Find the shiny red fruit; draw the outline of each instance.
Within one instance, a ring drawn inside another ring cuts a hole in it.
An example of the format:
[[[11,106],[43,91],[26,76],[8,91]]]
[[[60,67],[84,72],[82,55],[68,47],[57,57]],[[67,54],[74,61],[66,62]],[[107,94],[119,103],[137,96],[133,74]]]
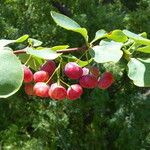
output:
[[[28,95],[34,95],[33,86],[33,84],[25,84],[24,90],[25,88],[25,93]]]
[[[24,80],[23,78],[24,83],[28,83],[32,82],[33,78],[33,74],[31,70],[26,66],[23,66],[24,72]]]
[[[75,100],[79,98],[80,98],[81,94],[82,96],[83,91],[82,87],[78,84],[73,84],[75,85],[72,85],[68,88],[67,93],[67,99],[70,100]]]
[[[111,86],[114,80],[113,74],[110,72],[105,72],[102,76],[102,78],[101,76],[98,82],[98,87],[101,89],[106,89]]]
[[[48,81],[49,78],[49,74],[45,71],[41,71],[43,70],[39,71],[38,71],[34,73],[33,77],[35,82],[44,82]]]
[[[49,90],[49,95],[52,99],[57,100],[62,100],[66,98],[67,93],[66,89],[62,86],[57,84],[58,83],[53,83],[55,84],[52,84]]]
[[[78,79],[82,76],[83,72],[82,68],[76,63],[74,62],[70,62],[66,64],[65,67],[64,72],[68,78],[69,77],[71,79]]]
[[[39,82],[35,84],[33,88],[33,90],[36,96],[37,96],[45,98],[43,97],[49,97],[48,93],[49,89],[49,87],[46,83],[42,82]]]
[[[48,72],[49,75],[51,76],[55,70],[56,69],[56,65],[54,61],[50,60],[46,62],[41,68],[41,70]]]
[[[95,88],[97,86],[97,82],[98,82],[96,77],[94,75],[90,74],[84,76],[82,76],[79,81],[80,85],[84,88]]]

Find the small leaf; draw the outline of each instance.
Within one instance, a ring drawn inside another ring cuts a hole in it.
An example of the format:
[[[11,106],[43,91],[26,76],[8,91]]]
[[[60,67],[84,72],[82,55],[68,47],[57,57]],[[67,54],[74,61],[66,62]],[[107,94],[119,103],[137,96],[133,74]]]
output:
[[[80,60],[77,62],[79,66],[83,67],[88,65],[88,64],[92,62],[93,58],[89,59],[88,61],[84,61]]]
[[[2,48],[7,45],[13,43],[17,42],[15,41],[17,40],[13,40],[1,39],[0,42],[0,48]]]
[[[50,49],[56,51],[57,50],[61,50],[69,48],[69,45],[57,45],[59,46],[55,46]]]
[[[133,58],[131,58],[131,59],[128,63],[128,75],[131,80],[133,80],[134,84],[140,87],[150,87],[150,59],[146,59],[146,60],[138,58],[137,59]]]
[[[44,60],[40,58],[34,57],[32,56],[28,62],[27,65],[28,66],[34,70],[37,71],[44,62]],[[28,61],[29,55],[27,54],[20,54],[18,55],[20,60],[21,60],[22,63],[26,63],[27,59]]]
[[[123,30],[123,33],[128,37],[132,39],[136,42],[144,45],[150,45],[150,40],[142,37],[142,36],[139,35],[134,33],[127,30]]]
[[[95,35],[95,37],[92,41],[91,43],[93,43],[98,40],[102,38],[106,37],[106,33],[107,33],[105,30],[101,29],[102,30],[98,30]]]
[[[143,38],[147,38],[147,33],[145,32],[141,32],[143,33],[137,34],[139,35],[143,37]]]
[[[62,14],[52,11],[51,10],[51,15],[54,20],[57,24],[58,25],[64,28],[65,29],[80,33],[85,39],[87,42],[88,40],[87,30],[85,28],[81,28],[80,25],[73,20],[66,16]]]
[[[115,40],[113,41],[120,42],[126,42],[128,38],[127,37],[121,30],[115,30],[111,32],[106,35],[108,39]]]
[[[101,41],[100,45],[98,46],[94,46],[90,52],[91,56],[95,58],[93,59],[98,63],[114,62],[116,63],[117,62],[120,60],[123,54],[123,50],[122,52],[121,47],[124,45],[121,43],[112,41],[108,42],[110,41]]]
[[[53,60],[57,58],[57,57],[61,55],[62,54],[59,54],[49,48],[43,48],[39,50],[38,50],[28,47],[27,49],[26,47],[27,53],[28,54],[29,54],[33,56],[47,60]]]
[[[139,48],[136,50],[144,53],[150,53],[150,46],[146,46],[144,47]]]
[[[0,52],[0,61],[1,59],[0,68],[0,98],[6,98],[12,95],[17,92],[20,88],[22,84],[23,80],[23,69],[22,65],[20,61],[12,51],[8,50],[3,50],[1,51]]]
[[[20,43],[23,42],[28,39],[29,35],[25,34],[27,35],[24,35],[17,39],[16,42]]]
[[[42,42],[38,40],[31,38],[28,39],[29,44],[33,46],[34,47],[36,47],[42,45]]]
[[[81,60],[74,56],[70,55],[63,55],[64,58],[67,58],[69,62],[77,62],[78,65],[82,67],[89,65],[87,64],[90,63],[91,63],[93,59],[92,57],[89,61],[85,61]]]

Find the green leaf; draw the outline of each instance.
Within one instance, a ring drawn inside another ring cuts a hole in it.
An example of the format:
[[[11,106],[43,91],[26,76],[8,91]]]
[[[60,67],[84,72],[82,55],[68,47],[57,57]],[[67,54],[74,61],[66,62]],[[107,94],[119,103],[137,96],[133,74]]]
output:
[[[77,60],[79,61],[77,62],[79,66],[83,67],[88,65],[88,64],[92,62],[93,58],[92,58],[88,61]]]
[[[64,55],[61,57],[67,58],[69,62],[73,61],[71,62],[77,62],[78,65],[82,67],[89,65],[87,64],[90,63],[91,63],[93,59],[92,57],[89,61],[85,61],[81,60],[74,56],[70,55]]]
[[[91,43],[93,43],[98,40],[102,38],[106,37],[106,33],[107,33],[105,30],[101,29],[102,30],[98,30],[95,35],[95,37],[92,41]]]
[[[25,41],[29,36],[27,35],[25,35],[21,37],[16,40],[15,40],[1,39],[0,42],[0,48],[2,48],[7,45],[13,43],[17,42],[17,43]]]
[[[57,50],[61,50],[69,48],[69,45],[57,45],[59,46],[55,46],[50,49],[56,51]]]
[[[144,47],[139,48],[136,50],[144,53],[150,53],[150,46],[146,46]]]
[[[112,62],[116,63],[117,62],[120,60],[123,54],[123,50],[122,52],[121,48],[123,44],[118,42],[110,41],[101,41],[100,45],[98,46],[94,46],[90,52],[91,55],[97,63],[101,63]]]
[[[137,34],[145,38],[147,38],[147,33],[145,32],[141,32],[143,33]]]
[[[33,56],[47,60],[53,60],[57,58],[57,57],[61,55],[61,53],[59,54],[49,48],[43,48],[39,50],[38,50],[28,47],[27,49],[26,47],[27,54],[29,54]]]
[[[40,58],[34,57],[32,56],[28,62],[27,65],[28,66],[34,70],[37,71],[44,62],[44,60]],[[18,55],[20,60],[21,60],[22,63],[26,63],[27,59],[28,61],[29,55],[27,54],[20,54]]]
[[[24,35],[17,39],[16,42],[19,43],[23,42],[28,39],[29,35],[25,34],[27,35]]]
[[[34,47],[36,47],[42,45],[42,42],[38,40],[31,38],[29,38],[28,41],[28,43]]]
[[[128,63],[128,75],[131,80],[133,80],[134,84],[140,87],[150,87],[150,59],[144,59],[146,60],[138,58],[137,59],[133,58],[131,58],[131,59]]]
[[[21,63],[19,59],[12,52],[8,50],[3,50],[5,51],[0,51],[0,82],[0,98],[6,98],[12,95],[17,92],[20,88],[22,84],[23,80],[23,68]]]
[[[132,39],[136,42],[144,45],[150,45],[150,40],[142,37],[142,36],[139,35],[134,33],[127,30],[123,30],[123,33],[128,37]]]
[[[1,39],[0,42],[0,48],[2,48],[7,45],[13,43],[17,42],[15,41],[17,40],[13,40]]]
[[[73,20],[66,16],[62,14],[58,13],[54,11],[51,11],[51,15],[54,20],[56,23],[58,25],[64,28],[65,29],[80,33],[84,38],[86,41],[87,43],[88,39],[87,30],[85,28],[81,28],[80,25]]]
[[[111,32],[106,35],[108,39],[115,40],[113,41],[120,42],[126,42],[128,38],[127,37],[121,30],[115,30]]]

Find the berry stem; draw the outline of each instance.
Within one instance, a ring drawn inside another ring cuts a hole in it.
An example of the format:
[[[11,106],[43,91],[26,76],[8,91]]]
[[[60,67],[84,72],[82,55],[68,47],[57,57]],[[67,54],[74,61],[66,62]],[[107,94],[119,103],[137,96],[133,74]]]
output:
[[[60,81],[68,87],[70,87],[70,85],[65,82],[64,81],[60,79]]]
[[[50,77],[46,83],[48,83],[52,78],[57,71],[60,67],[60,63],[58,66]]]
[[[89,60],[88,55],[88,51],[86,51],[86,58],[88,63],[88,67],[90,63]]]
[[[76,62],[77,64],[86,53],[87,51],[83,53],[80,58],[76,60]]]
[[[27,60],[24,64],[24,65],[28,65],[27,64],[30,60],[32,56],[30,54]]]

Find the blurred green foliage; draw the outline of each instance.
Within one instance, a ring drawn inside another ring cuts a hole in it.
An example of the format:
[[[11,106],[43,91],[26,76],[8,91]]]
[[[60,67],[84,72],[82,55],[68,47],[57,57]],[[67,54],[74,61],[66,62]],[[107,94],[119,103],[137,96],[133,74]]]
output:
[[[12,97],[0,100],[0,143],[1,149],[8,150],[93,150],[146,150],[150,149],[150,98],[149,89],[143,88],[143,89],[135,87],[128,79],[125,72],[120,64],[106,64],[103,66],[99,66],[102,70],[106,69],[112,71],[116,77],[116,82],[112,87],[105,91],[97,89],[91,90],[85,90],[85,94],[78,101],[66,101],[58,102],[47,99],[43,100],[35,97],[33,98],[26,96],[22,88],[20,92]],[[122,29],[126,28],[136,33],[147,32],[150,37],[150,0],[134,0],[130,6],[127,0],[115,0],[105,4],[103,0],[69,0],[63,0],[63,2],[46,0],[40,1],[42,0],[1,0],[0,7],[0,37],[3,38],[15,39],[24,34],[28,34],[33,38],[43,41],[45,46],[51,46],[65,44],[76,47],[82,45],[84,41],[80,35],[65,30],[57,26],[53,21],[50,15],[50,10],[59,11],[69,16],[78,22],[82,26],[87,28],[91,37],[94,37],[95,32],[100,29],[104,29],[108,31],[116,29]],[[135,9],[131,9],[131,6],[135,6]]]

